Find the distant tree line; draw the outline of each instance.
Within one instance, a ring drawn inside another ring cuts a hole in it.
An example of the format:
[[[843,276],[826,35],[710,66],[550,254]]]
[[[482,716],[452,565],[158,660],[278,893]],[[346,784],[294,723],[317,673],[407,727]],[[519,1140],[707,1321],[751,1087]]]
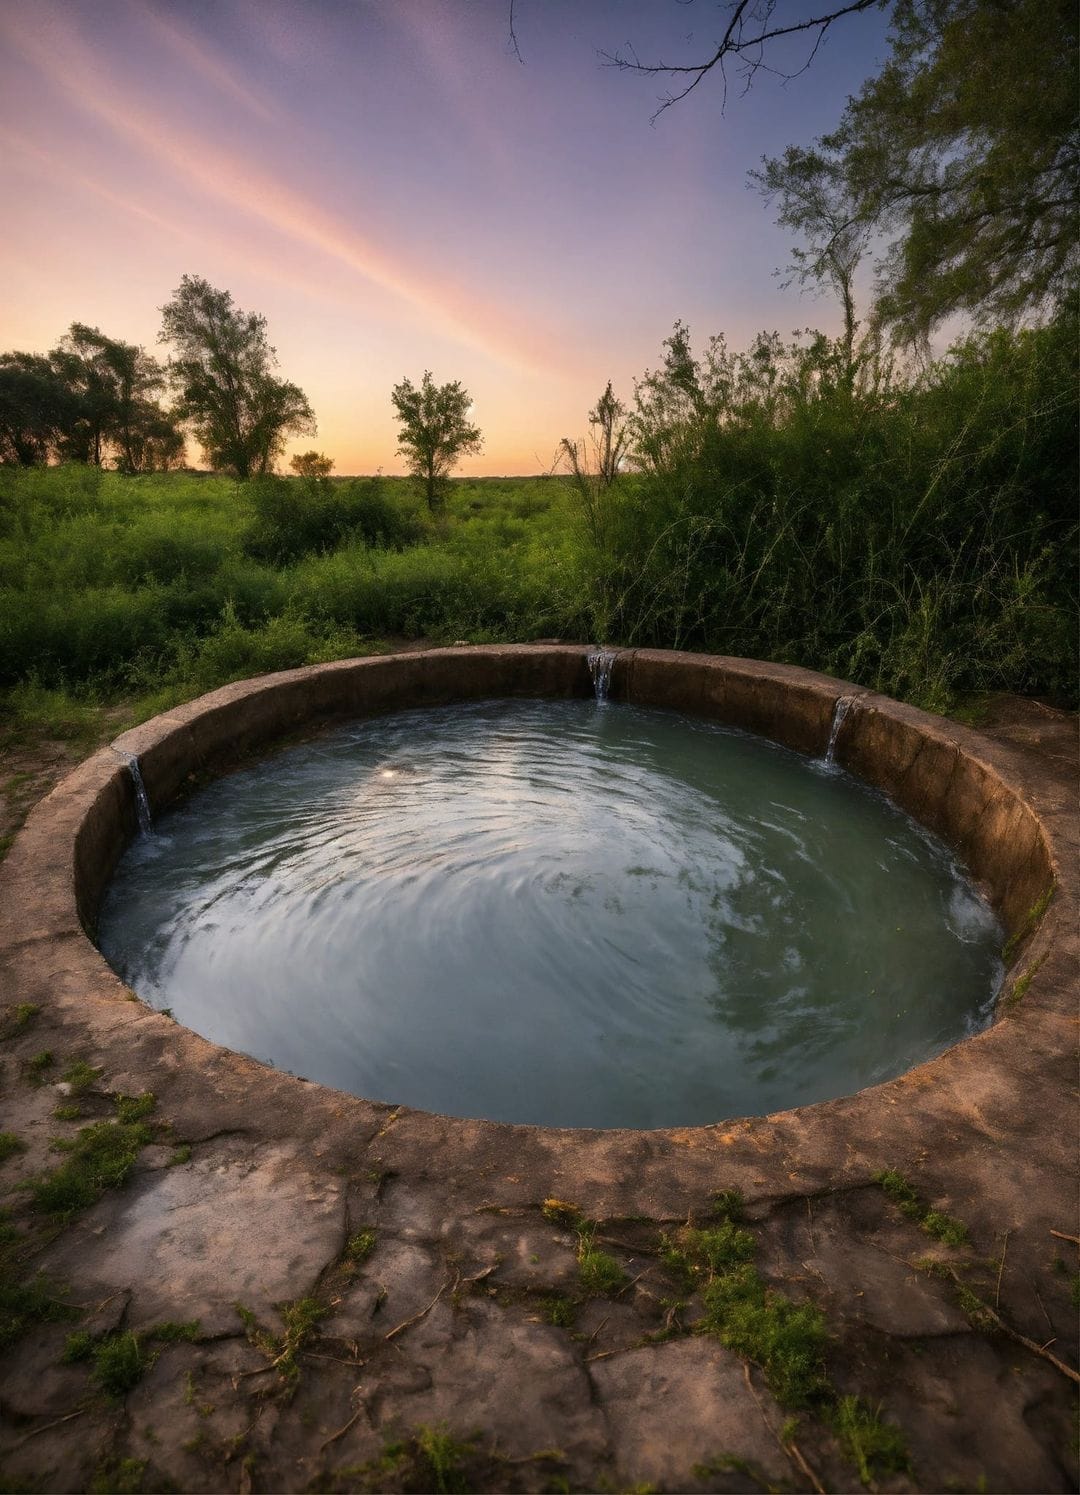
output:
[[[268,343],[266,318],[235,307],[230,292],[216,289],[201,277],[185,275],[171,300],[163,307],[160,340],[175,350],[165,366],[136,345],[110,338],[97,329],[78,322],[48,355],[13,352],[0,355],[0,464],[25,466],[74,461],[133,474],[168,470],[184,465],[187,430],[197,439],[210,466],[245,480],[272,474],[289,435],[316,434],[315,416],[303,390],[275,374],[276,352]],[[400,447],[433,512],[444,503],[447,476],[461,455],[480,450],[481,431],[469,422],[470,396],[457,381],[438,386],[427,371],[417,389],[407,378],[393,388],[391,399],[401,425]],[[293,456],[291,467],[302,479],[327,480],[333,460],[314,450]],[[158,396],[170,390],[173,404],[165,409]]]
[[[27,466],[70,460],[133,474],[169,470],[184,464],[187,430],[196,437],[210,466],[245,479],[271,472],[289,434],[315,433],[315,418],[303,390],[275,375],[276,354],[267,341],[266,318],[236,308],[229,292],[217,290],[201,277],[185,275],[172,299],[163,308],[160,341],[172,345],[173,355],[164,365],[139,346],[113,338],[78,321],[47,355],[14,351],[0,355],[0,463]],[[160,401],[167,392],[174,397],[168,409]]]

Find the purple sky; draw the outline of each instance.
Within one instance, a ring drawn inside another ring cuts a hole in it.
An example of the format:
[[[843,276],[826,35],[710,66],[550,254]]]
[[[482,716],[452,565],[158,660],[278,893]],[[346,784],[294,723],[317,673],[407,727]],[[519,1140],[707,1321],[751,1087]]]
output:
[[[515,20],[524,66],[509,48],[507,0],[10,0],[0,0],[0,169],[5,203],[0,348],[45,352],[75,319],[152,348],[160,325],[159,310],[187,271],[230,290],[240,307],[266,314],[283,375],[302,385],[319,417],[317,447],[335,458],[338,472],[401,471],[389,389],[404,376],[460,379],[471,392],[486,448],[461,473],[533,473],[550,468],[560,436],[578,436],[607,378],[628,399],[634,378],[656,363],[675,318],[689,322],[697,346],[718,331],[739,348],[760,328],[839,327],[833,304],[782,290],[773,271],[787,260],[790,241],[744,178],[761,157],[810,140],[836,123],[846,99],[885,57],[885,18],[877,11],[838,23],[806,73],[785,85],[762,74],[746,96],[733,78],[724,114],[718,78],[650,124],[663,83],[601,67],[598,52],[632,45],[643,60],[696,60],[715,46],[725,9],[711,0],[516,0]],[[780,0],[776,13],[813,14],[801,0]]]

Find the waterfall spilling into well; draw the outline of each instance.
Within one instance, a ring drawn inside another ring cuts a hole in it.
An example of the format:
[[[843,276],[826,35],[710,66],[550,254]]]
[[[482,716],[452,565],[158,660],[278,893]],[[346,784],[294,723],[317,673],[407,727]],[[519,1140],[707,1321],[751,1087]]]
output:
[[[132,780],[135,798],[138,826],[141,834],[153,834],[151,811],[148,797],[136,755],[114,746],[113,751],[124,761]]]
[[[615,651],[599,648],[590,651],[586,657],[593,683],[597,702],[601,704],[606,702],[613,664],[616,657]]]
[[[854,702],[854,698],[849,696],[840,696],[835,703],[828,742],[824,758],[825,763],[831,765],[835,763],[835,750],[840,730],[844,721]]]

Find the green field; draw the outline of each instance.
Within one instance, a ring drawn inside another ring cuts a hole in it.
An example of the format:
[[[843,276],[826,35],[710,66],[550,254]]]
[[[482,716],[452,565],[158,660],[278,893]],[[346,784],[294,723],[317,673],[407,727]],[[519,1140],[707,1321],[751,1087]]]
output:
[[[860,392],[828,383],[826,365],[777,356],[768,398],[750,381],[703,421],[679,406],[671,377],[643,390],[638,406],[639,467],[605,488],[592,477],[456,480],[444,509],[430,514],[413,482],[397,478],[237,480],[185,472],[129,476],[85,465],[0,470],[0,688],[9,728],[73,735],[112,703],[138,718],[237,677],[375,650],[400,638],[480,642],[548,637],[751,655],[815,667],[941,711],[977,691],[1011,690],[1072,704],[1076,694],[1074,356],[1069,319],[1035,331],[994,335],[963,345],[918,384]]]

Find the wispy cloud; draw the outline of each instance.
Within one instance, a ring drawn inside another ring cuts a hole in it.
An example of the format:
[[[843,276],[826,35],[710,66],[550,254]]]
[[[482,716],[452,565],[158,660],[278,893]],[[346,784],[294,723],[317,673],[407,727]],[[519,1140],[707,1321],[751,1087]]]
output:
[[[23,24],[16,12],[8,12],[6,29],[10,41],[65,99],[108,125],[129,148],[145,153],[204,196],[242,212],[307,249],[319,252],[424,314],[435,330],[516,369],[535,372],[560,364],[557,340],[549,330],[433,272],[404,266],[402,259],[323,207],[317,198],[293,190],[250,157],[214,143],[208,135],[167,122],[159,111],[135,102],[129,82],[122,88],[99,51],[85,45],[60,11],[41,3],[33,9],[33,24]]]
[[[276,123],[279,119],[278,111],[269,105],[266,100],[249,89],[221,59],[205,47],[202,42],[164,13],[150,0],[141,0],[137,13],[146,19],[155,33],[173,52],[231,102],[240,104],[242,108],[265,123]]]

